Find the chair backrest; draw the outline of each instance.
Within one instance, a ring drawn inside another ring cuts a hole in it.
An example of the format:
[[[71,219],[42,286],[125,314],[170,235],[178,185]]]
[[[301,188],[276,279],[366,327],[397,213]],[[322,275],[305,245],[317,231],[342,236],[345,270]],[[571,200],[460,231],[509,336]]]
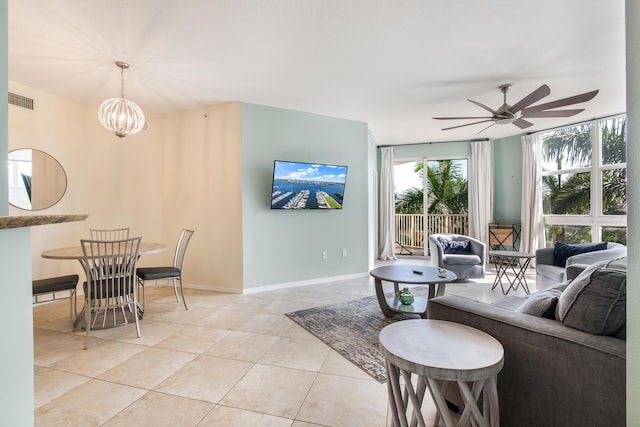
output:
[[[91,240],[110,240],[108,241],[117,240],[129,239],[130,230],[127,226],[127,228],[111,229],[90,229]]]
[[[194,230],[183,229],[181,233],[175,250],[173,266],[181,270],[183,265],[184,259],[186,253],[187,247],[194,232]]]
[[[87,285],[85,292],[88,292],[87,298],[92,300],[107,299],[106,305],[112,305],[112,301],[125,297],[135,298],[136,273],[141,237],[127,239],[107,241],[108,240],[81,240],[83,255],[82,263],[85,270]]]

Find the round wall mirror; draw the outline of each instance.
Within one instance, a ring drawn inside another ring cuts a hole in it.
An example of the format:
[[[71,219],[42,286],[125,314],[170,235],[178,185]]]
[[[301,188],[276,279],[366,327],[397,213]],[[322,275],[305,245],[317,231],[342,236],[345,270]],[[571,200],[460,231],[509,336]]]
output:
[[[49,208],[58,202],[63,196],[66,190],[67,184],[66,174],[60,163],[52,156],[42,151],[34,149],[19,149],[8,153],[8,181],[9,189],[8,196],[10,204],[18,208],[26,210],[39,210]]]

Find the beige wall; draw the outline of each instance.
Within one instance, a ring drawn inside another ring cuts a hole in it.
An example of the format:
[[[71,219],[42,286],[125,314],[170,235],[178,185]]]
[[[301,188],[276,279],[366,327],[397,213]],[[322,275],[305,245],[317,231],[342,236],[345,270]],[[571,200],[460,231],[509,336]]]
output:
[[[41,214],[88,213],[90,218],[82,222],[32,227],[33,278],[41,278],[61,274],[82,273],[78,262],[42,259],[40,253],[44,250],[56,247],[77,245],[80,238],[87,237],[91,228],[109,228],[130,227],[133,235],[141,235],[144,240],[164,242],[171,247],[166,253],[146,256],[141,259],[141,265],[172,263],[172,252],[182,227],[196,229],[185,263],[185,283],[238,292],[242,289],[241,231],[240,104],[228,104],[166,115],[147,114],[148,130],[120,139],[102,128],[97,119],[97,105],[85,105],[9,81],[9,91],[35,99],[34,112],[11,105],[9,109],[9,150],[21,148],[36,148],[51,154],[59,161],[67,173],[68,187],[63,199],[53,207],[37,212]],[[30,213],[10,206],[10,215],[22,215]]]
[[[164,169],[155,171],[163,179],[161,191],[164,195],[163,215],[165,219],[164,234],[176,240],[182,227],[195,229],[186,260],[187,283],[194,287],[241,293],[243,288],[242,263],[242,220],[241,199],[242,195],[241,140],[241,107],[239,103],[227,103],[167,115],[162,118],[164,127]]]

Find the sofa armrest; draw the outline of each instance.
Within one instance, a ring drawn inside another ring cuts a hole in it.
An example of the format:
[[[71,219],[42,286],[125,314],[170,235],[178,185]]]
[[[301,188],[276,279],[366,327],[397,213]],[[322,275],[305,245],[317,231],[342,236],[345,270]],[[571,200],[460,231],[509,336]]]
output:
[[[552,265],[554,264],[553,259],[553,255],[554,249],[555,248],[551,247],[549,248],[545,248],[537,249],[536,251],[536,255],[535,259],[536,265],[539,264],[543,264]]]
[[[627,247],[620,245],[603,250],[574,255],[568,258],[566,262],[567,267],[574,264],[585,264],[590,265],[602,261],[606,261],[627,256]]]
[[[471,249],[471,253],[480,257],[481,263],[481,264],[485,264],[486,248],[486,244],[476,239],[470,238],[469,239]]]
[[[505,349],[505,361],[503,370],[498,374],[498,388],[500,403],[500,416],[502,425],[577,425],[584,426],[625,425],[626,378],[626,342],[614,337],[598,336],[567,327],[552,319],[540,318],[452,295],[431,299],[428,306],[428,318],[446,320],[471,326],[486,332],[500,341]]]

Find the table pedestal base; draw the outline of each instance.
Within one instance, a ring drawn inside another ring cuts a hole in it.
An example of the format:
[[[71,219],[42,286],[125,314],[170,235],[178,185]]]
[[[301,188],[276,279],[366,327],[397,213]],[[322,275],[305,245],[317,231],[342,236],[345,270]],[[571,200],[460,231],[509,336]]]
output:
[[[457,425],[462,426],[468,425],[481,426],[499,426],[499,408],[496,378],[496,374],[473,382],[461,381],[442,381],[441,384],[435,379],[418,376],[415,388],[411,379],[412,373],[395,366],[387,360],[387,368],[388,380],[387,385],[393,422],[395,427],[422,426],[427,425],[422,413],[421,408],[427,387],[438,411],[433,426],[440,425],[440,417],[447,427],[456,425],[453,417],[445,399],[447,390],[451,383],[457,384],[464,403],[464,408]],[[477,403],[481,395],[483,396],[483,407],[481,411]]]

